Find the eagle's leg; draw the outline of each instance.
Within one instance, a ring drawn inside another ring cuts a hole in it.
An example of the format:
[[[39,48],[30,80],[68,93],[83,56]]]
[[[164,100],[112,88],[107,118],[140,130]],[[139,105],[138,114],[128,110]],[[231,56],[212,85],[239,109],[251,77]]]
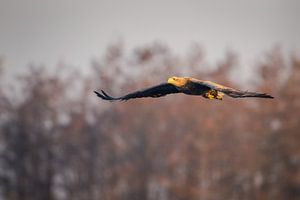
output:
[[[203,94],[203,97],[210,99],[215,99],[216,97],[216,92],[218,92],[214,90],[211,90],[207,91],[207,92]]]
[[[206,98],[211,99],[215,99],[222,100],[222,99],[224,95],[224,93],[216,91],[217,90],[210,90],[206,92],[203,96]]]
[[[221,100],[223,99],[224,93],[220,92],[217,91],[217,94],[216,99]]]

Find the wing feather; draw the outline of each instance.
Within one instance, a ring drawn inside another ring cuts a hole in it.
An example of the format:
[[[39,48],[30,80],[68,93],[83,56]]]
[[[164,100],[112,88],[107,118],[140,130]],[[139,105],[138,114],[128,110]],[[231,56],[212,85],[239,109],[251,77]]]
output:
[[[220,91],[231,97],[236,98],[243,98],[250,97],[265,98],[269,98],[273,99],[274,97],[266,93],[255,92],[243,91],[227,89],[222,89],[217,91]]]
[[[256,97],[259,98],[274,98],[274,97],[266,93],[255,92],[243,91],[228,87],[222,85],[209,81],[202,81],[197,83],[205,85],[207,86],[214,90],[215,90],[219,91],[231,97],[236,98]]]
[[[163,96],[174,93],[178,93],[180,92],[176,87],[171,84],[167,83],[163,83],[158,85],[133,92],[123,96],[119,97],[112,97],[102,90],[101,89],[102,94],[96,91],[94,91],[98,97],[102,98],[103,100],[107,100],[112,101],[119,100],[123,101],[123,100],[127,101],[127,100],[135,98],[139,98],[150,97],[155,98]]]

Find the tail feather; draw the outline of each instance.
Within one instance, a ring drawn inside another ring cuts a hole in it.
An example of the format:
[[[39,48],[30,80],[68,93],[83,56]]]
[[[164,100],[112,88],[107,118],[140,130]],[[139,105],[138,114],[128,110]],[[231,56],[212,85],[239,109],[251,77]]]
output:
[[[273,99],[274,97],[266,93],[251,92],[245,91],[246,92],[240,91],[233,91],[225,93],[229,96],[233,97],[234,98],[245,98],[249,97],[262,98],[266,98]]]

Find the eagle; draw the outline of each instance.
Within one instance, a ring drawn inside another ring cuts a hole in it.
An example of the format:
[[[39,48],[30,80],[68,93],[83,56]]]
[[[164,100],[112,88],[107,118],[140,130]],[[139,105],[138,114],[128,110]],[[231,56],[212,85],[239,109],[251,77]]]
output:
[[[102,90],[101,89],[101,93],[94,91],[97,96],[104,100],[113,101],[119,100],[120,101],[126,101],[132,99],[149,97],[156,98],[164,96],[170,94],[182,93],[188,95],[196,95],[201,96],[208,99],[213,99],[222,100],[224,95],[234,98],[244,98],[248,97],[265,98],[273,99],[274,97],[266,93],[255,92],[243,91],[228,87],[215,83],[211,81],[199,80],[194,78],[188,77],[178,77],[174,76],[169,78],[168,78],[167,82],[154,86],[140,90],[118,97],[112,97]]]

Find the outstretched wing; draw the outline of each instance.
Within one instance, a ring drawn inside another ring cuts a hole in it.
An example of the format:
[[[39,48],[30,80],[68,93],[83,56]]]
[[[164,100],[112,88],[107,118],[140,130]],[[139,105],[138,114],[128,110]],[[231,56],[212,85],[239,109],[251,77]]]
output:
[[[236,98],[254,97],[261,98],[274,98],[274,97],[266,93],[255,92],[243,91],[235,89],[218,84],[210,81],[202,81],[201,84],[203,84],[211,88],[212,89],[216,90],[225,94],[231,97]]]
[[[174,93],[178,93],[180,92],[176,87],[171,84],[167,83],[162,83],[162,84],[148,88],[130,93],[126,95],[119,97],[114,97],[110,96],[102,90],[101,89],[102,94],[96,91],[94,91],[97,95],[99,97],[103,99],[104,100],[114,101],[115,100],[125,100],[125,101],[130,99],[137,98],[150,97],[155,98],[163,96]]]

